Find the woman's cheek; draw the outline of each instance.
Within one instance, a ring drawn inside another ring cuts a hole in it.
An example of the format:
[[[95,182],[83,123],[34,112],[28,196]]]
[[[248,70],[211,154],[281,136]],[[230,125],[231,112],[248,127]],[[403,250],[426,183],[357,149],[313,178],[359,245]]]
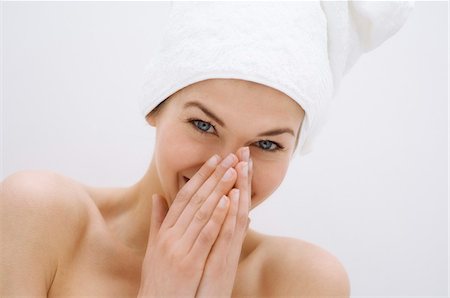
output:
[[[254,168],[252,183],[252,192],[256,195],[252,200],[252,207],[258,205],[268,198],[281,184],[286,174],[287,170],[287,166],[283,165],[259,165],[257,164]]]
[[[192,154],[195,153],[198,148],[198,144],[192,140],[189,135],[182,134],[175,136],[174,135],[170,151],[173,158],[180,159],[180,157],[183,157],[183,159],[188,160],[192,158]]]
[[[157,171],[158,171],[165,194],[167,196],[173,199],[178,189],[178,181],[180,173],[190,167],[192,162],[192,154],[195,153],[195,146],[191,140],[181,128],[175,129],[174,128],[173,124],[171,129],[160,129],[157,139],[156,150],[155,154]]]
[[[206,140],[206,137],[201,135],[190,128],[181,126],[177,129],[167,130],[165,135],[161,135],[159,149],[161,162],[165,167],[171,171],[173,176],[181,174],[178,172],[189,170],[190,168],[201,167],[201,164],[209,158],[208,153],[209,148],[208,143],[211,140]]]
[[[169,129],[165,129],[163,134],[161,134],[159,142],[159,148],[167,158],[175,158],[179,161],[180,156],[187,157],[191,156],[192,152],[195,152],[198,142],[196,142],[192,136],[192,132],[184,125],[177,126],[173,125]]]

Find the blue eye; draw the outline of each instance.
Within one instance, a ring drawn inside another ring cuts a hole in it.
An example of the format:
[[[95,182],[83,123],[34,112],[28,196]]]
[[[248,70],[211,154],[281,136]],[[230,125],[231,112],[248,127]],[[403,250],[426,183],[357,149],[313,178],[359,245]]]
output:
[[[200,120],[191,120],[190,122],[202,133],[208,133],[208,131],[212,128],[215,129],[213,125],[207,122]],[[209,132],[209,133],[213,133],[214,132]]]
[[[266,151],[276,151],[281,149],[281,148],[277,143],[267,140],[263,140],[256,143],[258,143],[260,148]]]
[[[202,120],[196,119],[189,119],[188,122],[192,124],[197,132],[198,132],[202,134],[208,133],[206,134],[214,134],[215,130],[215,126],[208,122]],[[285,149],[277,143],[269,140],[262,140],[257,142],[256,143],[258,148],[259,148],[264,151],[269,152],[274,152]]]

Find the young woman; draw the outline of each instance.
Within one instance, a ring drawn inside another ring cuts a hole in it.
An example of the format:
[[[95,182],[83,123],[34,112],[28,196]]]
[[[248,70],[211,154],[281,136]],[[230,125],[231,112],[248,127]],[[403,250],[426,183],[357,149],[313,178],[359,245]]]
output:
[[[136,296],[240,296],[326,296],[335,295],[345,297],[349,295],[349,282],[344,268],[335,257],[322,249],[305,241],[264,235],[248,229],[248,215],[250,210],[269,197],[282,182],[294,151],[304,112],[298,104],[284,94],[272,88],[248,81],[229,79],[211,79],[192,84],[173,95],[148,116],[148,122],[157,129],[153,159],[144,177],[130,188],[94,188],[60,175],[48,172],[19,172],[8,177],[2,184],[2,257],[6,260],[2,267],[2,295],[127,297]]]
[[[332,27],[327,29],[324,15],[332,25],[339,19],[331,17],[337,7],[340,13],[348,9],[347,4],[293,3],[260,3],[256,4],[183,4],[171,17],[172,30],[166,36],[165,46],[159,52],[162,59],[153,65],[143,109],[147,122],[156,129],[155,151],[147,172],[136,184],[123,188],[99,188],[86,185],[56,173],[31,171],[14,173],[2,182],[0,202],[1,232],[1,296],[56,297],[60,296],[127,297],[239,297],[244,296],[349,297],[349,279],[343,266],[334,256],[318,246],[302,240],[264,235],[249,229],[249,211],[268,198],[282,182],[297,146],[303,146],[307,130],[314,126],[331,92],[332,80],[338,82],[337,74],[349,69],[338,60],[346,53],[333,50],[334,43],[323,43]],[[392,22],[398,30],[403,18],[398,22]],[[364,37],[363,42],[374,41]]]

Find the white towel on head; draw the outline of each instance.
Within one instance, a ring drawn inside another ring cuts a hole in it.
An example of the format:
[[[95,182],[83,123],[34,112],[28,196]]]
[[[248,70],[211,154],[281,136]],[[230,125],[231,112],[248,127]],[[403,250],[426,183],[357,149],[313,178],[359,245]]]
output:
[[[398,31],[405,22],[414,5],[412,1],[375,2],[333,1],[261,2],[199,1],[197,2],[173,2],[165,33],[156,53],[150,60],[145,72],[143,91],[140,101],[140,108],[144,116],[173,93],[195,82],[213,78],[231,78],[252,81],[274,88],[286,94],[300,105],[305,111],[305,117],[301,126],[299,143],[297,150],[304,155],[311,151],[314,138],[318,135],[326,121],[330,103],[337,91],[342,77],[354,64],[360,55],[375,48]]]

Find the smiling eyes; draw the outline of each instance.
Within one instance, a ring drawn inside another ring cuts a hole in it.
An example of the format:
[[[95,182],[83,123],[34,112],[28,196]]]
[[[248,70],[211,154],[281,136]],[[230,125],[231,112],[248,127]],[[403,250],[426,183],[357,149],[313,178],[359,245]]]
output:
[[[208,133],[214,133],[215,127],[210,123],[202,120],[196,119],[189,119],[188,121],[194,126],[195,130],[203,134]],[[259,144],[258,147],[265,151],[272,152],[274,152],[280,150],[284,148],[277,143],[269,140],[262,140],[255,143]]]
[[[269,140],[261,140],[263,141],[258,141],[258,142],[261,146],[262,149],[271,151],[278,150],[277,148],[280,147],[277,144]],[[274,149],[272,146],[272,145],[276,147]]]
[[[214,128],[215,130],[215,127],[211,124],[207,122],[200,120],[194,120],[192,121],[195,126],[203,132],[208,132],[210,128]],[[212,133],[214,132],[209,132]]]

